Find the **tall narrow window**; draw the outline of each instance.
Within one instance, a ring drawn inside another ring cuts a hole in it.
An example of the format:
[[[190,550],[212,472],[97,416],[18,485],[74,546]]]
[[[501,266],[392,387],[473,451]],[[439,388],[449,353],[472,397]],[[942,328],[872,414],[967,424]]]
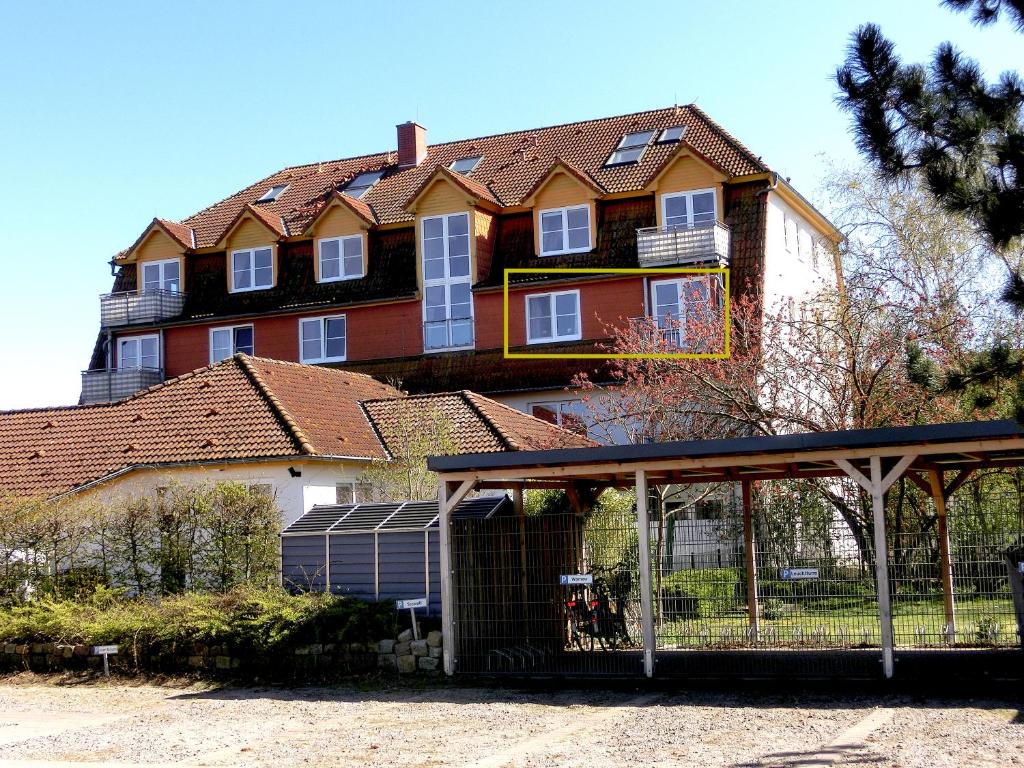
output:
[[[363,276],[363,240],[362,235],[322,239],[318,241],[320,282],[329,282],[359,278]]]
[[[237,352],[254,355],[254,333],[252,325],[243,325],[210,329],[210,360],[211,364],[230,357]]]
[[[572,207],[544,210],[540,211],[541,245],[541,256],[591,251],[590,205]]]
[[[144,292],[166,291],[174,293],[180,293],[180,264],[178,259],[154,262],[145,262],[141,265],[142,273],[142,288]]]
[[[443,216],[427,217],[422,220],[422,243],[424,346],[426,351],[472,347],[474,342],[473,325],[473,306],[470,271],[469,218],[465,212]]]
[[[273,268],[272,249],[268,247],[233,251],[231,255],[232,273],[232,290],[236,292],[256,290],[270,288],[273,283]]]
[[[301,319],[299,326],[301,363],[317,363],[339,361],[345,361],[347,353],[347,326],[346,315]]]
[[[160,369],[160,361],[159,337],[155,335],[119,339],[118,348],[118,369]]]
[[[530,295],[526,299],[527,343],[538,343],[581,339],[580,320],[580,296],[578,290]]]
[[[717,219],[715,194],[714,190],[707,189],[687,192],[667,194],[662,196],[662,204],[663,224],[665,228],[689,228],[713,225]]]

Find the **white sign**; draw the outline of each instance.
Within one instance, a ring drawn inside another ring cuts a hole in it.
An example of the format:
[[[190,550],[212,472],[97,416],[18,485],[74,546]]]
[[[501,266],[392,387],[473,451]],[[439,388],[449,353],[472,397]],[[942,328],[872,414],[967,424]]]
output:
[[[560,585],[593,585],[593,576],[590,574],[564,574],[560,576]]]
[[[93,655],[111,655],[118,654],[119,645],[107,645],[105,646],[94,646],[92,650]]]
[[[398,609],[403,609],[426,608],[428,604],[427,598],[419,598],[415,599],[397,600],[396,605]]]
[[[782,580],[817,580],[820,576],[818,568],[805,568],[790,568],[782,569],[781,574]]]
[[[1018,567],[1019,571],[1023,576],[1024,574],[1024,561],[1018,563]]]

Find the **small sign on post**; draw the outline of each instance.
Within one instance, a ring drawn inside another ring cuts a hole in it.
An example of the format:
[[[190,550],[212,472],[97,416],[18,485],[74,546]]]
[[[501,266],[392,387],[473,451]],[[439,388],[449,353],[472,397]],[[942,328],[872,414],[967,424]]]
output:
[[[92,655],[101,655],[103,658],[103,667],[105,677],[109,677],[109,664],[108,659],[109,655],[116,655],[119,649],[119,645],[105,645],[103,646],[94,646],[92,649]]]
[[[415,608],[425,608],[429,605],[427,598],[418,598],[414,599],[396,600],[396,606],[399,610],[408,609],[410,613],[413,635],[415,641],[420,639],[415,613]]]
[[[781,570],[781,580],[816,580],[820,578],[820,572],[818,568],[802,567],[800,568],[786,568]]]
[[[590,574],[562,574],[560,577],[560,585],[593,585],[593,576]]]

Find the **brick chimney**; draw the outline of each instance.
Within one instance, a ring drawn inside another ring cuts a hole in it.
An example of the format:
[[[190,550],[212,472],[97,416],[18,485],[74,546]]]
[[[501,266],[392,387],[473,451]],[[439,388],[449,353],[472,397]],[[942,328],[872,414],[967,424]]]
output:
[[[398,153],[399,168],[405,168],[417,166],[427,157],[426,129],[417,123],[411,121],[397,125]]]

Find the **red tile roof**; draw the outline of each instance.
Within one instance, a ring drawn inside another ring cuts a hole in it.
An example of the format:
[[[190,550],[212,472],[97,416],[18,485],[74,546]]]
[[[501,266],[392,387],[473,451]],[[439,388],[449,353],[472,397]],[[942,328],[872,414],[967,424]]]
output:
[[[71,491],[135,467],[310,456],[370,459],[387,457],[381,435],[389,434],[388,418],[405,400],[399,391],[360,373],[238,355],[192,372],[111,404],[0,412],[0,494],[51,495]],[[469,392],[457,396],[474,407],[449,405],[448,395],[438,396],[443,412],[455,420],[462,450],[483,451],[579,445],[579,436],[556,428],[524,415]],[[367,418],[372,411],[382,415],[380,424]],[[424,398],[416,398],[419,411]]]
[[[438,419],[451,426],[452,452],[458,454],[558,448],[593,447],[598,444],[586,437],[568,431],[472,392],[471,391],[421,395],[401,399],[367,400],[362,405],[384,444],[393,455],[407,432],[429,429],[433,420]]]
[[[341,189],[359,173],[383,169],[387,173],[360,201],[375,213],[375,218],[381,225],[409,221],[414,218],[403,206],[434,172],[463,157],[482,155],[482,159],[468,176],[453,174],[471,183],[476,192],[485,192],[504,206],[519,205],[558,157],[609,193],[642,190],[654,171],[678,146],[652,142],[638,163],[606,167],[605,162],[620,138],[627,133],[685,125],[683,143],[734,177],[767,171],[769,167],[695,106],[688,105],[430,145],[426,159],[417,167],[397,169],[397,152],[393,151],[287,168],[273,174],[184,220],[181,226],[194,228],[198,248],[213,246],[246,205],[256,202],[272,185],[287,184],[288,188],[275,200],[257,206],[269,216],[283,218],[292,234],[303,232],[319,209],[315,202]]]

